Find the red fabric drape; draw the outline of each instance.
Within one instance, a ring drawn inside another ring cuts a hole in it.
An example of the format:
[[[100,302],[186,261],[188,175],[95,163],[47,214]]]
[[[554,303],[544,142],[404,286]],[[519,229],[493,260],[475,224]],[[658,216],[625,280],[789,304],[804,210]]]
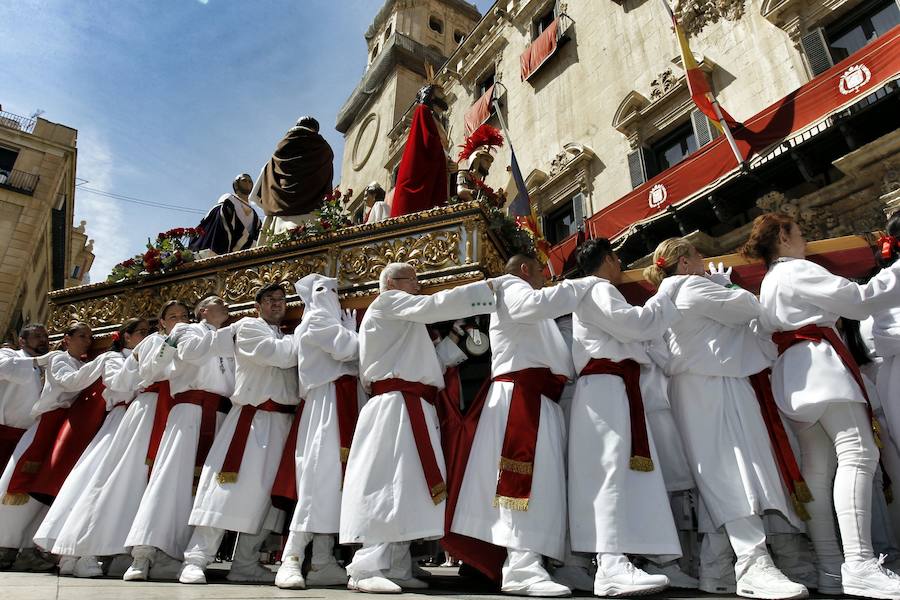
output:
[[[296,463],[295,455],[300,423],[305,406],[305,399],[301,399],[297,407],[288,437],[287,437],[271,493],[272,502],[275,507],[291,513],[297,500]]]
[[[557,36],[559,24],[559,19],[555,19],[526,49],[520,57],[520,72],[522,81],[526,81],[543,63],[548,58],[556,51],[558,42]]]
[[[0,424],[0,463],[4,468],[9,461],[19,441],[27,429],[20,429]]]
[[[165,380],[153,384],[143,391],[148,392],[157,393],[157,399],[155,407],[154,416],[148,448],[145,463],[152,469],[156,456],[172,405],[172,400],[169,382]]]
[[[245,405],[237,406],[233,409],[240,411],[239,417],[221,468],[216,480],[221,484],[232,483],[236,482],[241,465],[244,452],[254,417],[257,411],[274,412],[285,414],[294,414],[296,406],[280,404],[271,400],[268,400],[257,406]]]
[[[391,218],[430,209],[445,204],[448,198],[449,184],[446,153],[433,116],[427,106],[420,104],[415,108],[409,135],[399,167],[391,208]]]
[[[199,477],[200,471],[211,447],[216,433],[217,412],[228,412],[232,405],[228,398],[209,392],[201,390],[189,390],[172,396],[171,408],[179,404],[191,404],[201,407],[201,419],[197,450],[195,456],[195,477]]]
[[[52,451],[58,434],[66,419],[68,408],[57,408],[40,415],[34,437],[16,463],[5,494],[2,500],[3,504],[19,505],[28,501],[29,497],[28,493],[33,482],[43,466],[45,460]]]
[[[471,134],[488,119],[491,113],[491,104],[493,99],[495,84],[492,84],[485,92],[469,109],[464,116],[465,131],[468,138]]]

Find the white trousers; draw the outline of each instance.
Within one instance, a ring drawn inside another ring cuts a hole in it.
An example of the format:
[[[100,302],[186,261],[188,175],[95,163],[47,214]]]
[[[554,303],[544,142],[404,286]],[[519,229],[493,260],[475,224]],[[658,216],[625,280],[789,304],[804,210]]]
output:
[[[797,432],[801,453],[801,471],[814,499],[805,505],[811,517],[807,525],[808,533],[816,551],[820,568],[827,570],[839,568],[841,563],[866,560],[873,557],[871,534],[872,485],[879,455],[871,430],[871,424],[864,403],[829,403],[819,421],[807,428]],[[843,557],[834,526],[833,512],[836,516],[843,546]]]
[[[313,544],[312,553],[312,564],[318,566],[328,564],[335,562],[333,551],[335,540],[335,535],[331,534],[314,534],[306,532],[300,532],[290,531],[282,553],[282,557],[295,556],[300,557],[301,561],[305,555],[306,548],[311,540]]]
[[[184,555],[185,563],[193,564],[204,568],[213,561],[224,536],[225,530],[217,528],[202,526],[196,526]],[[239,570],[258,563],[259,559],[260,549],[271,531],[262,528],[257,534],[239,533],[232,563],[232,569]]]
[[[410,542],[392,542],[369,544],[365,544],[357,550],[352,561],[346,568],[348,575],[357,581],[375,576],[393,579],[412,579],[412,560],[410,552]]]
[[[765,528],[761,516],[753,515],[725,523],[724,527],[729,540],[737,558],[735,565],[735,576],[739,579],[754,560],[759,557],[767,555],[766,538]]]
[[[550,576],[544,568],[542,555],[536,552],[512,548],[507,548],[507,557],[502,568],[502,575],[501,590],[519,590],[524,587],[543,581],[551,580]]]

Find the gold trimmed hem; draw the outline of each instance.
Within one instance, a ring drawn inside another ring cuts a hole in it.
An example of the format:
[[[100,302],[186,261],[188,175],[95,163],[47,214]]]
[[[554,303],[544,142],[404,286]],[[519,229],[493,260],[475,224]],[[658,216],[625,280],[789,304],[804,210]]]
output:
[[[523,512],[527,511],[529,502],[529,498],[516,498],[507,496],[495,495],[493,502],[493,507],[504,508],[511,510]]]
[[[643,472],[650,472],[654,470],[654,464],[652,459],[648,457],[638,456],[631,456],[629,460],[629,467],[631,470]]]
[[[217,483],[222,484],[235,483],[237,480],[238,473],[234,472],[220,472],[216,477]]]
[[[789,496],[794,510],[798,517],[803,521],[809,521],[811,518],[803,502],[799,500],[796,494],[793,493]]]
[[[2,505],[11,506],[19,506],[24,505],[30,500],[30,495],[26,493],[5,493],[2,499]]]
[[[506,458],[501,456],[499,463],[499,470],[514,473],[531,475],[533,472],[533,463],[531,462],[518,461]]]
[[[442,482],[434,486],[430,489],[430,493],[432,500],[435,505],[439,504],[444,501],[447,497],[447,492],[446,483],[442,481]]]
[[[350,450],[348,447],[340,447],[340,462],[345,463],[349,462],[348,461]]]

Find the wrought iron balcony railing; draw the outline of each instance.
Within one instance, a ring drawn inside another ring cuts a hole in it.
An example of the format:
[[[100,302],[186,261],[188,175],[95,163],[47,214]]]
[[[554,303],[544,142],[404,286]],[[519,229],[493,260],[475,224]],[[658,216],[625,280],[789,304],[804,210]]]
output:
[[[13,169],[9,170],[0,169],[0,188],[4,188],[28,195],[33,195],[39,180],[39,175],[25,172]]]
[[[0,111],[0,126],[4,126],[13,129],[22,131],[28,133],[32,133],[36,124],[36,119],[25,117],[11,113]]]

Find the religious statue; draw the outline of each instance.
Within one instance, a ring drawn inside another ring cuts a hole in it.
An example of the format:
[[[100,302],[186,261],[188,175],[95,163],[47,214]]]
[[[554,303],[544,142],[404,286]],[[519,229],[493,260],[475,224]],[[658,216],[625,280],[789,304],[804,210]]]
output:
[[[245,173],[238,176],[233,180],[233,193],[222,194],[198,226],[202,234],[190,244],[190,249],[203,257],[225,254],[250,248],[257,239],[261,228],[260,218],[249,202],[249,195],[253,186],[253,181],[250,175]]]

